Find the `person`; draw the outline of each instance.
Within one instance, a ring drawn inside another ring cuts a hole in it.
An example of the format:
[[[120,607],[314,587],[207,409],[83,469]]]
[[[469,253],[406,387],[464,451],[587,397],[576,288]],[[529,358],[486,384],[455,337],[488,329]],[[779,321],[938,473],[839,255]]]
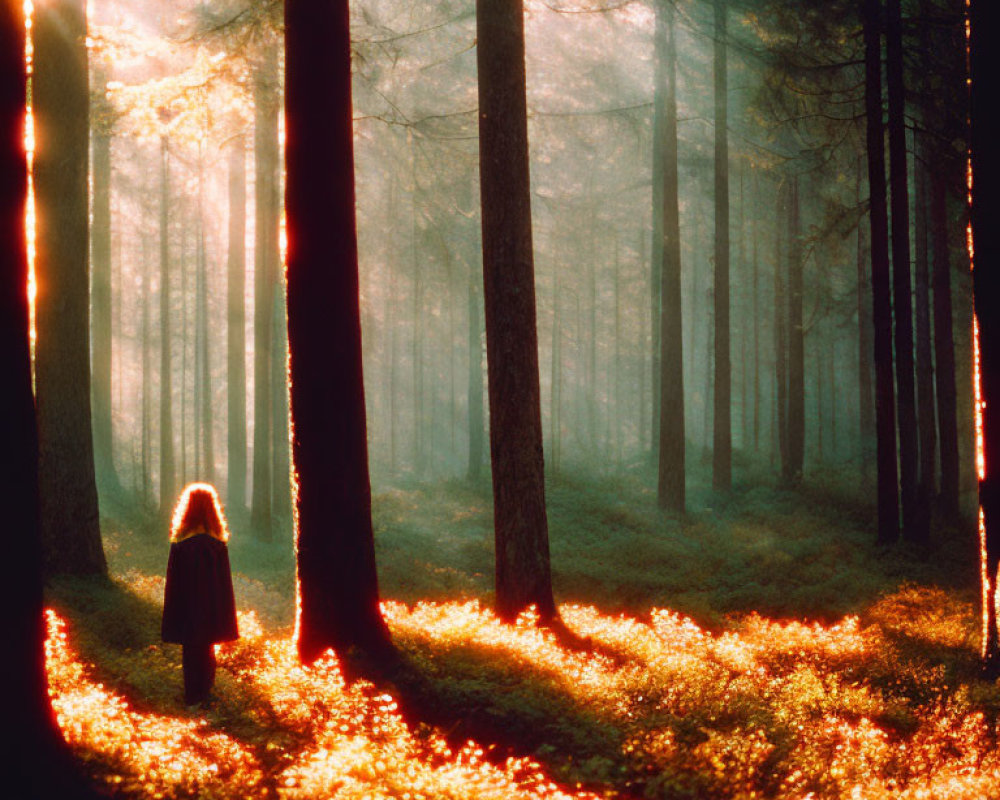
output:
[[[239,638],[227,543],[229,534],[216,490],[208,483],[193,483],[184,488],[174,511],[171,528],[161,633],[164,642],[181,644],[185,704],[194,705],[207,701],[214,682],[216,665],[214,644]]]

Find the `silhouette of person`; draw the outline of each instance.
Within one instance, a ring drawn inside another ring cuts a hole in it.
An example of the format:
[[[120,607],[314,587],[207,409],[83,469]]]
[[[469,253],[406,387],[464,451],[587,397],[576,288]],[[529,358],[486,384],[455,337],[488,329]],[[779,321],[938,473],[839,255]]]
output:
[[[206,702],[213,685],[216,667],[214,644],[239,638],[227,543],[229,534],[216,490],[208,483],[192,483],[183,490],[174,511],[171,529],[161,633],[164,642],[181,644],[185,702],[190,705]]]

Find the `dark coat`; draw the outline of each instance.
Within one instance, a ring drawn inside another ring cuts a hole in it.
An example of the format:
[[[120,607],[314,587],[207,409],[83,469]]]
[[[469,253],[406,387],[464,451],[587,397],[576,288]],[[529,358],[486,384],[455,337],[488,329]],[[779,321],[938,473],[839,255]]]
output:
[[[162,638],[164,642],[181,643],[213,643],[237,639],[238,635],[233,588],[227,547],[225,543],[206,533],[200,533],[171,544],[167,568],[162,625]]]

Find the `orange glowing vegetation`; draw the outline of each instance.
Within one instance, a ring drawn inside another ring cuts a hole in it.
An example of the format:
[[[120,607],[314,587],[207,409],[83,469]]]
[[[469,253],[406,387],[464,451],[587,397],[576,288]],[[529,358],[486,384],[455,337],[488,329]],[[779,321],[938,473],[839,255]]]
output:
[[[174,718],[134,710],[125,699],[94,680],[68,643],[65,623],[51,610],[46,611],[48,634],[45,648],[50,697],[57,720],[69,744],[88,760],[96,760],[113,767],[106,779],[111,786],[152,798],[171,797],[211,789],[212,795],[218,797],[244,797],[262,782],[263,772],[253,753],[231,737],[211,730],[206,721]],[[238,792],[230,794],[225,791],[227,784],[240,787]]]
[[[872,612],[880,623],[866,626],[852,616],[833,626],[771,621],[753,615],[718,635],[673,612],[654,609],[648,622],[602,614],[590,606],[562,606],[566,625],[593,644],[594,652],[567,649],[529,615],[508,626],[477,603],[382,604],[395,640],[431,673],[471,653],[506,676],[501,685],[516,687],[525,680],[565,699],[573,711],[618,732],[616,762],[543,766],[531,757],[497,759],[484,744],[451,745],[438,730],[406,723],[393,696],[364,681],[347,683],[332,652],[307,669],[298,664],[291,638],[266,634],[253,612],[240,615],[241,641],[219,648],[219,662],[234,702],[274,727],[271,735],[243,740],[189,717],[141,713],[93,680],[70,648],[63,623],[49,611],[48,665],[53,702],[64,732],[83,759],[103,761],[111,780],[153,796],[252,797],[262,793],[283,798],[595,798],[599,796],[697,796],[727,798],[979,798],[992,795],[1000,781],[996,722],[988,722],[965,688],[948,687],[940,665],[901,658],[891,636],[919,638],[941,647],[963,648],[968,639],[968,608],[942,614],[943,601],[930,590],[912,588],[886,599]],[[552,779],[578,768],[590,775],[586,787]]]

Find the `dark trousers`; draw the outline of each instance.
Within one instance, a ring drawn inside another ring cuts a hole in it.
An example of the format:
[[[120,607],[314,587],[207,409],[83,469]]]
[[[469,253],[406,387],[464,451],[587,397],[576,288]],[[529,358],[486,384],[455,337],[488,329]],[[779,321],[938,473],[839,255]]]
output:
[[[182,659],[185,699],[186,704],[193,704],[202,702],[207,699],[214,682],[216,663],[213,643],[187,642],[182,645]]]

